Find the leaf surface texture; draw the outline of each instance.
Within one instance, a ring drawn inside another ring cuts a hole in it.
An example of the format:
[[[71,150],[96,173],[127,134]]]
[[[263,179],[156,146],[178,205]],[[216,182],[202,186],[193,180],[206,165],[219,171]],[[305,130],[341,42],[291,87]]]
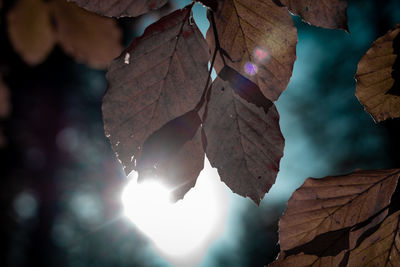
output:
[[[129,48],[118,58],[111,63],[107,76],[109,87],[104,97],[102,106],[105,131],[111,142],[112,146],[128,175],[132,169],[137,169],[137,164],[140,159],[144,143],[149,136],[170,121],[194,109],[200,98],[208,77],[208,64],[209,54],[208,47],[202,35],[196,25],[190,18],[190,7],[188,6],[161,19],[147,28],[142,36],[133,40]]]
[[[296,58],[296,53],[297,33],[290,15],[286,7],[280,7],[271,0],[262,0],[258,1],[248,0],[224,0],[219,2],[219,9],[215,16],[216,29],[218,34],[220,44],[229,57],[225,56],[226,64],[237,71],[256,84],[267,98],[272,101],[277,100],[279,96],[286,88],[291,76],[294,62]],[[211,26],[207,34],[207,40],[211,49],[215,49],[215,44],[213,28]],[[219,53],[215,63],[215,68],[217,73],[225,66]]]
[[[267,111],[246,100],[240,96],[238,91],[229,83],[217,78],[213,83],[209,102],[207,108],[207,117],[204,123],[204,129],[207,140],[206,154],[212,166],[217,168],[222,181],[234,192],[245,197],[250,197],[257,205],[274,183],[279,169],[279,163],[283,154],[284,140],[279,127],[279,116],[275,106],[271,106]]]

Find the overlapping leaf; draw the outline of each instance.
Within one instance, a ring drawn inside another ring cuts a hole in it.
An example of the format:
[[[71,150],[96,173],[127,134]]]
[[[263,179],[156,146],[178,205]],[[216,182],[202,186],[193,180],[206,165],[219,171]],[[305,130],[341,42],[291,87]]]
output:
[[[128,174],[133,169],[137,169],[136,164],[140,158],[145,140],[153,133],[170,121],[194,109],[200,98],[208,77],[208,64],[209,54],[208,47],[202,35],[194,22],[190,18],[191,10],[189,6],[165,17],[148,27],[140,38],[136,38],[122,55],[111,63],[107,76],[109,87],[103,100],[103,115],[105,131],[110,140],[114,150]]]
[[[312,25],[332,29],[341,29],[348,30],[346,8],[347,10],[347,0],[331,0],[327,1],[315,0],[279,0],[282,4],[288,7],[291,12],[300,16],[303,20]]]
[[[279,115],[272,103],[268,109],[262,108],[240,96],[241,87],[217,78],[213,83],[209,102],[207,108],[207,117],[203,125],[207,140],[206,154],[212,166],[217,168],[222,181],[226,183],[234,193],[249,197],[258,204],[265,194],[275,182],[280,160],[283,154],[284,140],[279,127]],[[260,93],[261,97],[265,97]]]
[[[105,68],[113,58],[119,55],[122,49],[120,42],[121,36],[121,32],[114,20],[102,17],[86,11],[78,7],[74,4],[61,0],[48,1],[38,0],[18,0],[15,5],[9,12],[7,17],[8,23],[8,32],[12,43],[15,49],[26,63],[33,65],[40,63],[44,60],[51,51],[55,43],[60,44],[66,53],[70,54],[79,62],[86,63],[92,67],[99,68]]]
[[[172,189],[171,196],[175,201],[180,199],[195,185],[197,178],[204,166],[204,152],[202,144],[200,127],[201,120],[196,110],[193,110],[169,122],[160,129],[153,133],[144,143],[142,155],[137,165],[139,176],[139,181],[146,180],[154,180],[158,181]]]
[[[359,62],[356,77],[357,81],[356,96],[362,104],[367,112],[371,114],[375,121],[379,122],[388,118],[395,118],[400,117],[400,33],[400,23],[397,27],[375,41],[367,52]]]
[[[351,227],[362,222],[379,213],[389,205],[392,195],[396,187],[400,174],[398,169],[391,170],[371,171],[357,171],[348,175],[333,177],[328,177],[321,179],[307,179],[303,185],[294,192],[288,203],[287,209],[281,218],[279,224],[279,235],[281,250],[286,251],[304,244],[323,234],[331,233],[335,231]]]
[[[400,262],[400,211],[397,211],[385,219],[377,230],[377,231],[364,240],[357,248],[351,251],[348,262],[348,266],[397,266]]]
[[[133,17],[141,15],[146,13],[152,10],[160,8],[168,2],[168,0],[106,0],[108,1],[100,0],[67,0],[74,2],[80,6],[88,10],[105,16],[116,17],[121,17],[128,16]]]
[[[272,0],[262,0],[258,1],[248,0],[224,0],[219,2],[219,10],[215,14],[216,27],[221,47],[226,53],[225,60],[228,65],[257,84],[265,96],[272,101],[277,100],[280,94],[285,90],[290,79],[296,55],[297,34],[291,17],[286,7],[280,7]],[[215,42],[212,27],[207,33],[207,40],[211,49],[215,49]],[[224,66],[222,58],[218,54],[215,64],[216,71],[219,72]]]

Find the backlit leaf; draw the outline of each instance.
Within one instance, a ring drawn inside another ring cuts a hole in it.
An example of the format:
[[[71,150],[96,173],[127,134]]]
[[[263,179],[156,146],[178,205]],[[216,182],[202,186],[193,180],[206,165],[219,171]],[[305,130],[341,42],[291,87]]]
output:
[[[122,49],[120,42],[121,36],[121,32],[114,20],[108,18],[104,18],[86,11],[78,7],[74,4],[68,3],[64,0],[42,1],[44,0],[17,0],[15,5],[9,12],[7,16],[7,22],[9,36],[15,50],[27,64],[34,65],[43,62],[53,48],[55,43],[59,43],[66,53],[71,55],[78,61],[89,65],[96,68],[105,68],[110,62],[114,58],[119,55]]]
[[[160,8],[168,2],[168,0],[105,0],[68,0],[76,3],[80,6],[88,10],[105,16],[120,17],[128,16],[133,17],[141,15],[146,13],[152,10]]]
[[[327,1],[315,0],[280,0],[281,3],[289,8],[290,11],[295,14],[300,16],[304,21],[312,25],[332,29],[341,29],[348,30],[347,21],[347,17],[346,10],[348,5],[347,0],[331,0]]]
[[[86,63],[92,67],[97,68],[103,68],[107,67],[111,60],[118,56],[122,49],[120,43],[121,37],[121,33],[114,20],[101,17],[80,8],[74,4],[68,3],[64,0],[54,0],[49,3],[52,14],[56,20],[55,36],[65,52],[73,57],[79,62]]]
[[[267,110],[247,101],[239,95],[238,87],[234,88],[229,83],[217,78],[213,83],[209,102],[207,108],[207,117],[203,125],[207,140],[206,154],[212,166],[217,168],[222,181],[230,187],[232,191],[243,196],[249,197],[258,204],[274,183],[279,169],[279,163],[283,154],[284,140],[279,127],[279,115],[274,105]]]
[[[34,65],[42,62],[48,55],[51,51],[56,41],[50,19],[51,19],[48,4],[41,0],[18,0],[13,7],[7,14],[7,23],[9,38],[15,50],[27,64]]]
[[[103,116],[106,134],[109,138],[113,147],[127,174],[133,169],[137,169],[136,163],[140,158],[144,142],[151,134],[170,121],[194,109],[200,98],[208,77],[208,68],[209,50],[204,38],[194,22],[190,18],[190,5],[161,19],[147,28],[142,36],[133,40],[129,48],[118,58],[111,63],[107,76],[109,87],[103,100]]]
[[[375,233],[374,233],[367,238],[355,249],[351,251],[348,262],[348,266],[398,266],[400,259],[400,230],[399,232],[400,224],[400,212],[399,210],[385,219]]]
[[[272,101],[277,100],[280,94],[285,90],[290,79],[296,55],[297,34],[291,17],[286,7],[280,7],[271,0],[262,0],[258,1],[248,0],[224,0],[219,2],[219,10],[215,14],[216,27],[221,47],[229,55],[224,57],[227,65],[239,72],[258,86],[266,97]],[[215,49],[215,43],[213,30],[211,26],[207,34],[207,40],[211,49]],[[218,53],[215,64],[216,71],[218,72],[225,66],[221,57]],[[209,20],[212,22],[209,14]]]
[[[200,126],[201,120],[197,112],[193,110],[169,122],[160,129],[155,132],[145,141],[141,158],[138,163],[137,167],[139,174],[139,181],[144,180],[158,180],[168,188],[172,188],[172,197],[176,200],[182,199],[189,189],[195,185],[198,176],[204,165],[204,151],[202,146]]]
[[[311,178],[307,179],[301,187],[294,192],[288,203],[287,209],[280,219],[279,226],[279,235],[281,250],[286,251],[304,244],[323,234],[327,234],[342,229],[354,226],[381,212],[383,209],[389,205],[392,195],[395,190],[400,174],[400,170],[395,169],[391,170],[365,171],[359,171],[343,176],[333,176],[320,179],[315,179]]]
[[[356,96],[362,104],[367,112],[371,114],[375,121],[379,122],[388,118],[395,118],[400,117],[400,56],[400,23],[395,29],[390,31],[383,36],[377,39],[359,62],[356,77],[357,81]]]

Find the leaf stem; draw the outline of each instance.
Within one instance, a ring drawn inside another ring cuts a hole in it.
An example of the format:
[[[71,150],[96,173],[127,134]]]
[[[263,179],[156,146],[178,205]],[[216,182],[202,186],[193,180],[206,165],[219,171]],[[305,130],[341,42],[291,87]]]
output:
[[[216,25],[214,14],[214,12],[212,11],[210,11],[211,15],[210,14],[212,27],[213,29],[214,37],[216,45],[215,50],[220,52],[220,55],[224,64],[224,66],[226,65],[225,58],[224,59],[224,54],[225,53],[221,52],[221,48],[220,44],[217,30]]]

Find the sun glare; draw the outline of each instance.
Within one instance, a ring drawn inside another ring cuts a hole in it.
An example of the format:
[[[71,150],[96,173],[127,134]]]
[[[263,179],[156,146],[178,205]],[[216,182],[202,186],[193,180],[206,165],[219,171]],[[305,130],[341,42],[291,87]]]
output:
[[[206,159],[205,169],[201,173],[197,181],[196,186],[187,193],[184,199],[174,204],[169,201],[169,194],[168,189],[158,183],[151,182],[137,183],[137,175],[135,174],[130,176],[136,176],[131,178],[122,193],[122,201],[124,208],[125,215],[144,233],[153,241],[155,245],[162,253],[168,257],[179,258],[187,258],[200,253],[204,253],[206,246],[216,238],[223,231],[228,205],[228,192],[224,184],[221,183],[215,169],[213,170]]]

